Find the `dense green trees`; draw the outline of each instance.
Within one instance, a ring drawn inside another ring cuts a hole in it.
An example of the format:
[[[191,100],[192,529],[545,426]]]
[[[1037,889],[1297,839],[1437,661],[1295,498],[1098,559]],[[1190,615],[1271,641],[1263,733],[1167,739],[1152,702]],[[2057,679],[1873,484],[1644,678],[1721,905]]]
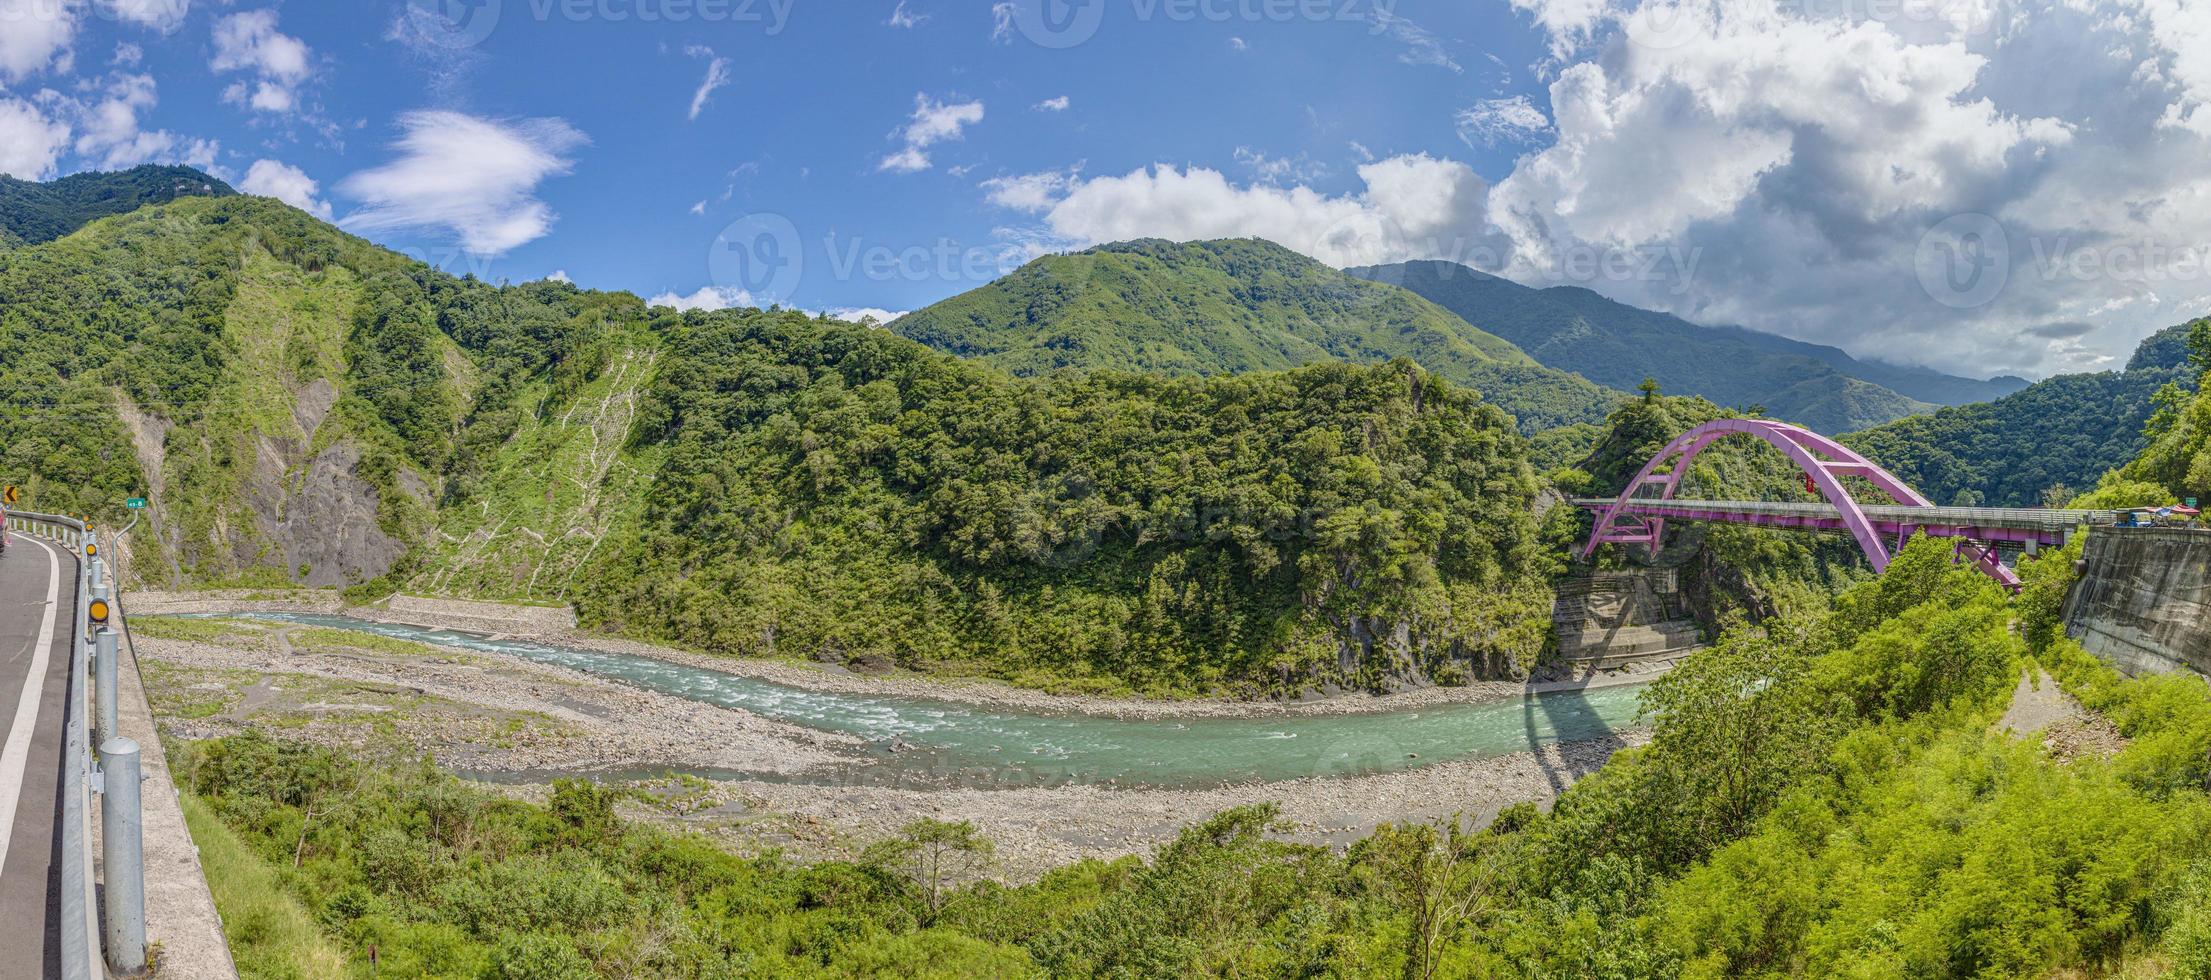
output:
[[[2157,407],[2160,390],[2193,390],[2200,369],[2188,367],[2187,327],[2174,327],[2145,339],[2124,372],[2055,376],[1994,402],[1945,409],[1845,436],[1842,441],[1886,467],[1938,504],[1964,502],[1989,506],[2023,507],[2045,505],[2046,491],[2062,487],[2084,492],[2107,471],[2129,463],[2150,444],[2144,431]]]
[[[190,196],[224,196],[236,193],[228,184],[191,167],[145,165],[127,171],[76,173],[50,182],[38,183],[0,174],[0,249],[13,244],[36,244],[60,238],[101,217],[123,214],[148,206]]]
[[[2145,421],[2142,436],[2147,442],[2140,455],[2105,474],[2095,491],[2082,498],[2081,506],[2117,507],[2164,504],[2182,500],[2211,498],[2211,391],[2201,388],[2202,372],[2211,368],[2211,320],[2204,320],[2167,332],[2176,336],[2185,356],[2182,379],[2162,388],[2155,397],[2156,408]]]
[[[691,314],[673,333],[637,439],[666,452],[640,532],[594,581],[582,610],[590,617],[709,649],[747,654],[821,656],[867,665],[967,671],[1097,690],[1287,690],[1321,679],[1371,687],[1401,674],[1492,672],[1530,663],[1545,641],[1550,558],[1538,543],[1531,505],[1538,484],[1508,417],[1467,392],[1404,362],[1375,366],[1319,365],[1281,374],[1176,379],[1103,372],[1020,380],[874,330],[782,312]]]

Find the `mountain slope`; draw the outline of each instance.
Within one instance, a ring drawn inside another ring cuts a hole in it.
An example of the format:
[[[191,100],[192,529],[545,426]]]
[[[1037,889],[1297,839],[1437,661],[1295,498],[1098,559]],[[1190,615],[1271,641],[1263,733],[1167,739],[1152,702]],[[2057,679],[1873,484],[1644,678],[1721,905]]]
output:
[[[181,166],[144,165],[127,171],[79,173],[41,184],[0,175],[0,246],[42,243],[60,238],[101,217],[128,213],[141,207],[190,196],[228,196],[236,193],[229,185],[198,170]]]
[[[119,520],[126,496],[153,500],[120,557],[133,584],[163,587],[342,585],[371,600],[395,592],[577,604],[587,625],[721,652],[957,672],[1079,690],[1295,692],[1320,683],[1374,687],[1516,673],[1544,648],[1554,557],[1541,544],[1527,444],[1499,408],[1405,360],[1203,378],[1074,371],[1028,380],[867,327],[756,309],[685,313],[548,281],[499,288],[438,273],[265,198],[189,198],[98,221],[55,241],[0,253],[0,470],[31,491],[27,506]]]
[[[2173,327],[2145,339],[2124,371],[2052,377],[2002,399],[1900,420],[1843,437],[1843,441],[1883,465],[1937,503],[2000,506],[2036,506],[2045,503],[2045,492],[2062,487],[2078,493],[2093,487],[2101,475],[2134,459],[2150,444],[2143,430],[2155,407],[2154,397],[2167,383],[2193,389],[2197,373],[2187,366],[2186,327]]]
[[[1998,397],[2025,384],[2014,379],[1977,382],[1918,369],[1860,362],[1839,350],[1737,328],[1705,328],[1669,315],[1627,306],[1577,286],[1536,290],[1453,263],[1429,261],[1350,269],[1349,275],[1404,287],[1492,333],[1513,342],[1541,362],[1615,388],[1632,388],[1649,376],[1669,392],[1698,395],[1728,406],[1763,406],[1768,414],[1830,432],[1847,431],[1929,410],[1932,402],[1950,403]]]
[[[1062,368],[1129,370],[1177,375],[1233,374],[1336,361],[1370,363],[1403,357],[1472,388],[1518,417],[1525,431],[1599,419],[1614,396],[1580,378],[1543,368],[1509,342],[1469,326],[1463,320],[1406,291],[1353,279],[1290,250],[1258,239],[1183,243],[1143,240],[1041,258],[995,282],[907,315],[889,325],[895,333],[956,355],[983,359],[1019,375],[1038,375]]]

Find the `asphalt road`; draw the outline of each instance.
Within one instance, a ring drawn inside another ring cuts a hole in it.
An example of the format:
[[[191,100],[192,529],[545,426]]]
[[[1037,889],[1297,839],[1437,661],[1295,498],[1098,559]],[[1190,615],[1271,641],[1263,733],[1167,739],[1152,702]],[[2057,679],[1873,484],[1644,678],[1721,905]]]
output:
[[[64,766],[64,707],[70,671],[71,618],[75,608],[75,565],[59,545],[12,533],[4,556],[0,556],[0,857],[0,980],[58,976],[60,941],[60,781]]]

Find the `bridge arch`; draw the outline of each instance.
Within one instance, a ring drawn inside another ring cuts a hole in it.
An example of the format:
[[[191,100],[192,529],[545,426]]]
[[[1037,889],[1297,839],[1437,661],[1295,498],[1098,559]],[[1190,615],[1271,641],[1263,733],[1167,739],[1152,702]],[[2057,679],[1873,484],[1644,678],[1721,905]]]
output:
[[[1638,472],[1611,506],[1600,509],[1584,557],[1590,556],[1603,543],[1645,543],[1655,551],[1661,540],[1664,518],[1623,513],[1631,499],[1672,500],[1696,456],[1718,440],[1739,434],[1758,438],[1784,453],[1809,477],[1824,499],[1838,510],[1843,525],[1854,537],[1876,572],[1884,572],[1892,556],[1880,530],[1842,482],[1844,476],[1864,477],[1902,506],[1931,507],[1932,503],[1894,475],[1835,440],[1795,425],[1763,419],[1724,419],[1702,424],[1672,441]],[[1643,491],[1656,487],[1656,496]]]

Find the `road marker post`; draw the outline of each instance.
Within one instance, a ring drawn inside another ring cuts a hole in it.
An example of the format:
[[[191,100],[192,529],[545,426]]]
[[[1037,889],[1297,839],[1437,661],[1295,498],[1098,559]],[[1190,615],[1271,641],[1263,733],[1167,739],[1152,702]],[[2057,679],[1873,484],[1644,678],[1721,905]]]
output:
[[[118,735],[118,657],[117,634],[104,624],[94,629],[96,681],[94,685],[98,704],[96,717],[98,722],[94,740],[102,743]]]
[[[105,950],[109,968],[117,975],[134,976],[144,972],[146,965],[143,850],[143,822],[140,805],[140,748],[131,738],[111,737],[101,745],[104,789],[101,802],[105,924]]]

